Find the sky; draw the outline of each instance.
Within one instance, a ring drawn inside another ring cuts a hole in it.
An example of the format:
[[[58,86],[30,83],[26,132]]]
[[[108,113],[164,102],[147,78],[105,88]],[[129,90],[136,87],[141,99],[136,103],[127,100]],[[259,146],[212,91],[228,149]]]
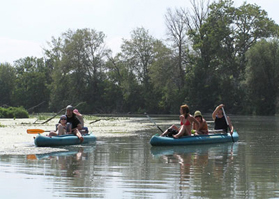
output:
[[[43,55],[43,49],[48,47],[47,42],[51,41],[52,37],[58,38],[63,33],[70,29],[74,30],[87,28],[102,32],[106,35],[106,45],[115,53],[120,52],[120,48],[123,39],[129,39],[132,31],[141,26],[150,32],[148,33],[157,39],[166,39],[166,34],[165,15],[168,8],[172,9],[179,8],[191,8],[190,0],[9,0],[1,2],[0,21],[0,63],[8,63],[13,64],[13,61],[30,56],[41,58]],[[279,25],[279,15],[278,11],[279,5],[279,0],[246,0],[247,3],[257,4],[268,13],[268,17],[273,19]],[[234,0],[236,8],[243,4],[244,0]]]

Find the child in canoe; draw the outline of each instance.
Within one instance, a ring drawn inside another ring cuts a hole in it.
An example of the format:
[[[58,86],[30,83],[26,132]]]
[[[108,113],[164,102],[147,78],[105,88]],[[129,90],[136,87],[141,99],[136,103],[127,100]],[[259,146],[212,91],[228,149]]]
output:
[[[56,132],[50,132],[49,135],[50,137],[53,136],[61,135],[70,134],[72,130],[71,125],[70,123],[67,123],[67,117],[66,115],[62,115],[59,120],[59,122],[56,126]]]

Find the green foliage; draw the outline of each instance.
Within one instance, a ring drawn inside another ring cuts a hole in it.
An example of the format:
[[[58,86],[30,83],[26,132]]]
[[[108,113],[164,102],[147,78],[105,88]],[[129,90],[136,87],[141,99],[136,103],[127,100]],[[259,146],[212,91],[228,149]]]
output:
[[[0,107],[0,118],[29,118],[29,115],[27,111],[22,107],[14,107],[4,108]]]
[[[267,42],[266,40],[262,40],[262,41],[253,46],[248,52],[247,55],[248,63],[246,71],[246,80],[245,84],[247,88],[247,92],[250,104],[252,105],[249,111],[252,113],[259,115],[273,115],[276,113],[277,105],[277,100],[279,92],[278,87],[279,79],[278,81],[279,73],[279,67],[278,69],[279,61],[279,43],[277,39],[271,42]]]
[[[247,64],[246,53],[258,40],[259,38],[272,36],[278,34],[278,25],[268,18],[266,12],[262,10],[258,6],[245,3],[238,8],[233,7],[233,1],[228,0],[210,4],[210,11],[205,21],[203,20],[199,28],[189,31],[190,38],[193,42],[194,50],[201,56],[194,56],[193,72],[188,75],[189,80],[187,86],[189,104],[193,104],[194,107],[200,107],[199,109],[203,111],[209,111],[219,103],[229,104],[232,107],[239,110],[234,112],[242,112],[242,107],[247,105],[246,99],[245,88],[241,83],[245,77],[245,69]]]
[[[197,109],[205,113],[211,112],[217,104],[224,103],[229,111],[235,113],[248,113],[263,114],[264,110],[262,104],[267,103],[266,108],[269,114],[273,114],[279,109],[278,104],[278,55],[277,43],[269,39],[278,35],[278,25],[268,18],[267,13],[258,6],[245,3],[239,7],[233,7],[233,0],[225,0],[206,5],[204,1],[192,1],[192,9],[177,9],[173,13],[169,8],[166,17],[168,32],[168,42],[156,39],[145,28],[137,28],[132,31],[129,39],[122,39],[121,52],[114,56],[105,44],[105,34],[92,29],[86,29],[68,30],[60,35],[60,37],[51,39],[48,48],[44,49],[45,57],[41,58],[28,57],[16,61],[14,65],[0,64],[0,105],[24,106],[33,112],[59,111],[69,104],[75,105],[83,102],[78,108],[80,112],[88,114],[97,113],[178,113],[180,105],[185,103],[189,105],[192,113]],[[265,37],[266,41],[258,42]]]
[[[13,91],[13,97],[12,104],[14,105],[26,107],[30,108],[45,101],[48,101],[49,97],[49,91],[48,87],[49,81],[49,69],[45,65],[43,59],[41,59],[30,57],[26,57],[26,58],[15,61],[15,68],[17,76],[15,83],[15,87]],[[47,107],[47,103],[45,103],[40,107],[36,110],[38,111],[43,110]]]
[[[105,48],[104,41],[105,35],[101,32],[89,29],[79,29],[75,31],[69,30],[56,39],[54,37],[49,44],[50,49],[45,50],[47,56],[53,66],[52,78],[52,82],[49,86],[52,92],[50,94],[50,108],[53,110],[58,110],[66,104],[76,104],[80,102],[86,102],[91,110],[96,108],[93,102],[102,101],[101,96],[103,91],[100,87],[100,83],[104,80],[105,76],[103,72],[105,63],[103,59],[110,51]]]
[[[15,85],[16,76],[16,72],[14,68],[9,64],[0,64],[0,97],[0,105],[11,105],[12,97],[12,93],[14,89]]]

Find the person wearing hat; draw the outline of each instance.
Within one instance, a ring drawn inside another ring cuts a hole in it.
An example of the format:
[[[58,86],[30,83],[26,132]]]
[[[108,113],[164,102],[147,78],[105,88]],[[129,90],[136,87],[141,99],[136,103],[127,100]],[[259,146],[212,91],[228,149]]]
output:
[[[200,111],[198,109],[196,112],[195,110],[194,117],[199,123],[199,128],[194,122],[193,127],[193,129],[196,130],[195,136],[196,135],[207,135],[208,133],[208,126],[206,121],[203,117]]]
[[[81,141],[82,143],[83,139],[83,138],[80,132],[81,129],[82,131],[82,125],[78,118],[76,116],[73,111],[74,111],[74,109],[72,105],[68,105],[66,108],[66,112],[67,120],[68,123],[71,123],[72,127],[72,133],[74,133]]]

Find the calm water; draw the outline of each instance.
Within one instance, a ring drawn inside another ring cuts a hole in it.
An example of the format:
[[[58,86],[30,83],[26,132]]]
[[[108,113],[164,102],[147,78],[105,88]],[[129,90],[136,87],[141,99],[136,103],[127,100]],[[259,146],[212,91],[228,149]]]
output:
[[[234,125],[240,136],[239,142],[235,143],[181,147],[151,147],[149,143],[150,136],[158,132],[156,128],[149,132],[134,132],[134,136],[126,137],[102,137],[93,145],[64,147],[65,151],[42,154],[10,155],[0,155],[0,182],[1,198],[107,198],[200,198],[279,198],[279,181],[278,177],[279,169],[279,149],[278,145],[279,139],[277,135],[279,131],[279,118],[273,117],[231,117]],[[164,128],[165,118],[153,117],[157,124]]]

